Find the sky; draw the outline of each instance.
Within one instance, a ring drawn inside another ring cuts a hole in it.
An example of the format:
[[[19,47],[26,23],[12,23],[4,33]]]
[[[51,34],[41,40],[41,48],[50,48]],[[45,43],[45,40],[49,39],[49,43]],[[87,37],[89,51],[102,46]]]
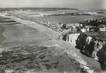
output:
[[[0,8],[16,7],[53,7],[57,8],[55,7],[60,8],[58,7],[65,8],[71,8],[86,9],[106,9],[106,0],[0,0]]]

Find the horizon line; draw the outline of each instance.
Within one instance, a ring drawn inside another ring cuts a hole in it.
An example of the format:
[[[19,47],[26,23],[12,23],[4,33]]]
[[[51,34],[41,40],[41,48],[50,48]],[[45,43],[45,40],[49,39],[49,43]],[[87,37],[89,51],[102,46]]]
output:
[[[14,8],[19,9],[23,9],[27,8],[25,9],[29,8],[33,8],[40,9],[41,8],[42,9],[46,9],[46,8],[50,9],[54,8],[55,9],[64,9],[77,10],[106,10],[106,9],[100,8],[102,9],[97,8],[99,9],[94,9],[88,8],[90,9],[85,8],[87,9],[74,8],[62,7],[0,7],[0,9],[16,9]]]

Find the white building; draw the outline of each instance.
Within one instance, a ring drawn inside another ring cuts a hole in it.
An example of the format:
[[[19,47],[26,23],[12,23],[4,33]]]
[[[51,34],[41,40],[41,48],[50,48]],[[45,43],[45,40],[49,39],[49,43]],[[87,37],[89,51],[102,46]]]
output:
[[[100,27],[99,25],[99,30],[102,31],[106,31],[106,26],[105,25],[101,25]]]
[[[78,37],[80,34],[81,33],[71,33],[73,34],[69,34],[67,39],[67,43],[68,42],[74,46],[76,46],[76,41]]]
[[[81,32],[85,33],[83,32],[87,32],[88,31],[84,28],[82,28],[81,31]]]

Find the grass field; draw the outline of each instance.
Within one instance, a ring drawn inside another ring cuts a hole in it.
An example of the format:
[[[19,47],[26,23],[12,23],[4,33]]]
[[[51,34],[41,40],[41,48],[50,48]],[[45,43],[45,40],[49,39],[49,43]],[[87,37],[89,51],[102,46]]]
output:
[[[34,43],[35,41],[35,44],[37,40],[38,41],[40,42],[41,39],[41,41],[47,39],[45,40],[49,39],[48,35],[45,34],[40,32],[37,30],[27,26],[20,24],[11,24],[11,21],[9,25],[9,22],[7,25],[6,23],[8,22],[5,22],[5,25],[3,21],[3,24],[1,21],[0,28],[0,38],[1,36],[0,40],[1,46],[5,45],[4,46],[14,45],[12,44],[16,45],[23,44],[28,43],[26,44],[30,43]]]
[[[68,15],[62,15],[64,16],[60,15],[62,16],[50,16],[40,17],[40,18],[45,20],[46,21],[52,22],[55,23],[59,23],[59,22],[68,24],[73,23],[77,23],[81,21],[82,21],[93,18],[98,18],[96,16],[92,16],[80,15],[76,16]]]
[[[0,73],[4,73],[2,72],[9,73],[7,72],[13,73],[11,72],[18,73],[24,73],[29,72],[33,70],[33,72],[45,71],[49,72],[48,71],[52,72],[55,71],[59,73],[62,72],[66,71],[70,72],[78,72],[80,73],[80,65],[74,58],[70,58],[65,51],[62,44],[64,43],[60,42],[58,43],[55,41],[50,39],[50,37],[46,33],[46,31],[39,31],[42,29],[36,29],[28,26],[24,24],[14,24],[8,23],[7,25],[4,21],[3,24],[1,21],[0,28],[0,38],[1,36],[0,45]],[[35,26],[38,25],[37,23]],[[61,43],[62,46],[60,46]],[[42,30],[44,30],[43,28]],[[68,69],[67,67],[68,65]]]

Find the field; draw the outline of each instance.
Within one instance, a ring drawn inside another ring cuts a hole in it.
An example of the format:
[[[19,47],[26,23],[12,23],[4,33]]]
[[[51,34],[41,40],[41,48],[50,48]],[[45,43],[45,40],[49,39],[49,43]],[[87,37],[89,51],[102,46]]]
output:
[[[85,16],[87,15],[83,16],[85,15],[80,16],[82,15],[77,16],[67,15],[61,15],[59,16],[48,16],[37,18],[40,19],[44,19],[44,21],[48,21],[52,23],[61,23],[68,24],[73,23],[77,23],[81,21],[88,20],[92,18],[94,18],[94,19],[98,17],[94,16]]]
[[[104,16],[104,14],[96,14],[98,15],[89,14],[88,11],[78,10],[60,10],[54,11],[56,10],[52,11],[54,10],[50,11],[37,11],[31,10],[33,11],[29,10],[31,11],[28,11],[24,12],[26,11],[21,11],[11,12],[9,12],[13,14],[11,15],[15,14],[14,15],[22,18],[22,16],[29,17],[27,18],[26,19],[34,21],[39,20],[46,22],[57,23],[67,23],[65,24],[70,23],[68,24],[72,23],[76,23],[86,20],[99,18]],[[18,14],[20,15],[17,15]]]
[[[80,72],[80,69],[79,64],[74,58],[70,58],[65,52],[64,48],[61,46],[59,46],[63,44],[54,40],[50,37],[49,38],[49,33],[47,36],[46,30],[49,31],[43,26],[41,26],[42,29],[38,28],[40,27],[37,23],[36,25],[35,24],[36,28],[31,27],[28,25],[17,22],[10,18],[6,17],[1,17],[0,28],[1,31],[0,36],[1,37],[0,40],[0,71],[1,73],[6,72],[6,73],[10,72],[11,73],[13,72],[18,73],[35,72],[43,71],[50,72],[48,71],[52,72],[55,71],[60,73],[61,72],[67,71],[70,72],[70,71],[75,72]],[[53,32],[50,29],[51,33]],[[39,26],[36,26],[37,24]],[[14,22],[16,23],[11,23]],[[68,69],[67,67],[68,65]],[[43,31],[44,30],[46,31]]]
[[[20,23],[15,24],[17,23],[13,24],[9,23],[11,24],[6,24],[6,21],[5,23],[1,23],[0,25],[1,35],[0,33],[1,39],[0,40],[2,41],[0,41],[2,45],[7,46],[11,45],[10,46],[12,45],[10,44],[15,45],[29,43],[34,43],[35,41],[35,44],[38,39],[39,41],[45,39],[49,39],[49,37],[45,34],[41,33],[37,30],[27,26],[19,24]]]

